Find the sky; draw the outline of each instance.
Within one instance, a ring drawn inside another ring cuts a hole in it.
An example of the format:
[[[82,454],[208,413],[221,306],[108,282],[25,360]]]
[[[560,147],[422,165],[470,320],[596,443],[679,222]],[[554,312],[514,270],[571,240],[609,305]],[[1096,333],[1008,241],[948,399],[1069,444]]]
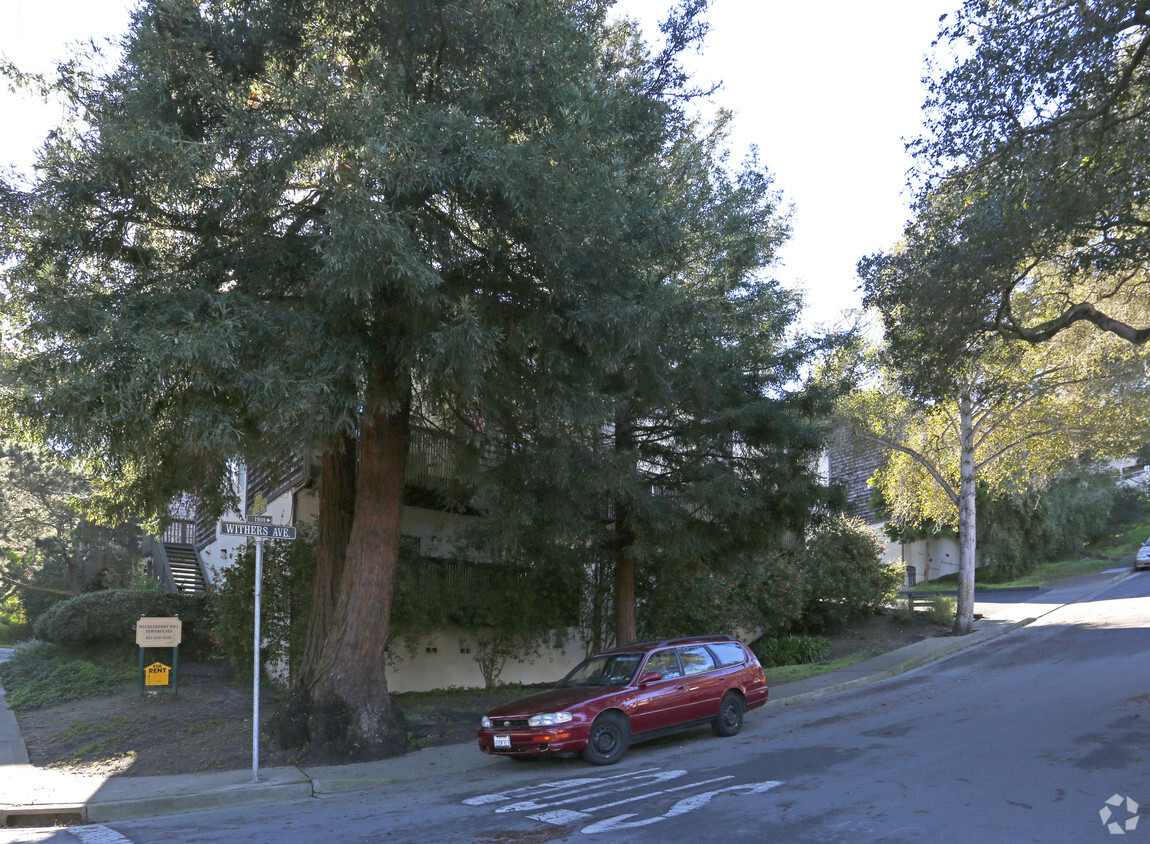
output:
[[[753,144],[793,212],[792,235],[772,273],[782,282],[805,292],[804,324],[832,324],[861,303],[855,267],[860,258],[895,244],[909,213],[905,179],[912,162],[904,153],[904,142],[920,133],[925,60],[942,14],[957,9],[962,0],[823,0],[819,4],[786,0],[713,0],[709,33],[701,51],[687,56],[685,64],[700,85],[721,82],[723,87],[703,106],[704,114],[723,107],[735,113],[731,158],[741,162]],[[77,41],[118,36],[126,30],[131,0],[0,0],[0,52],[25,70],[47,70]],[[35,151],[61,113],[0,89],[0,166],[30,167]],[[639,19],[652,37],[671,0],[620,0],[618,10]]]

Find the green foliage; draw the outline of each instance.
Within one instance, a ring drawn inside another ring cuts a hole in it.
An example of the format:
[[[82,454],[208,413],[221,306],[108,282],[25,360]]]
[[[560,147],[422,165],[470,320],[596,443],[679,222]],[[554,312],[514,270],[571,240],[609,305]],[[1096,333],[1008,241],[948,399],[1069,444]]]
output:
[[[21,589],[23,606],[29,621],[34,622],[51,607],[67,598],[66,592],[72,587],[72,574],[70,570],[68,552],[62,540],[52,537],[35,541],[34,550],[20,558],[11,555],[5,567],[13,579],[39,589]],[[55,591],[39,591],[45,589]]]
[[[637,587],[637,593],[641,596],[636,611],[636,631],[639,639],[716,634],[738,635],[755,626],[756,606],[740,578],[706,570],[692,572],[663,568],[649,575],[643,588]]]
[[[262,561],[261,616],[262,665],[285,664],[291,677],[297,672],[305,643],[315,574],[315,546],[313,533],[307,525],[298,525],[296,541],[265,542]],[[223,658],[238,672],[251,669],[253,664],[254,620],[255,544],[250,542],[239,551],[231,564],[221,570],[219,579],[210,587],[208,604],[211,620],[211,641],[213,653]]]
[[[886,565],[881,560],[881,547],[874,532],[860,521],[839,516],[829,518],[812,533],[802,550],[801,559],[806,590],[802,619],[802,626],[814,630],[838,628],[855,615],[878,610],[895,596],[903,578],[902,568]]]
[[[100,643],[117,644],[135,642],[135,623],[140,616],[178,616],[182,621],[183,640],[180,647],[191,658],[206,652],[208,639],[205,598],[200,595],[190,595],[152,590],[112,589],[86,593],[63,601],[53,606],[35,621],[34,630],[37,639],[66,646],[86,646]]]
[[[830,641],[821,636],[791,634],[779,637],[763,637],[752,643],[752,649],[764,667],[818,663],[826,661],[830,654]]]
[[[666,567],[646,571],[637,587],[639,602],[637,613],[637,631],[641,639],[721,633],[740,635],[756,630],[766,637],[787,632],[798,621],[804,604],[804,583],[797,561],[791,554],[777,553],[762,558],[746,571],[725,572],[702,569],[694,572],[685,572]]]
[[[1125,487],[1119,487],[1115,495],[1106,527],[1107,534],[1111,535],[1132,524],[1144,522],[1150,520],[1150,499],[1146,495],[1144,490]]]
[[[18,593],[13,589],[4,597],[0,599],[0,644],[10,645],[28,638],[31,634],[31,625],[26,616]]]
[[[8,661],[0,664],[0,684],[4,687],[8,703],[13,709],[24,710],[53,706],[65,702],[104,695],[114,691],[127,680],[134,676],[137,667],[134,647],[100,651],[37,641],[19,646]]]
[[[948,627],[952,625],[955,619],[957,603],[956,599],[947,596],[935,595],[929,599],[926,615],[935,624]]]
[[[1041,489],[1028,489],[1017,494],[992,497],[983,491],[979,497],[978,544],[980,558],[984,564],[979,576],[984,582],[991,583],[1012,580],[1033,570],[1040,563],[1077,556],[1083,546],[1098,539],[1106,530],[1119,493],[1112,472],[1092,470],[1087,467],[1060,476]]]
[[[1046,0],[1004,3],[970,0],[948,17],[936,42],[939,55],[924,112],[928,117],[927,134],[911,145],[924,175],[914,215],[897,249],[862,264],[867,303],[884,313],[887,336],[899,344],[925,382],[979,345],[989,331],[1038,343],[1078,327],[1104,331],[1140,346],[1150,337],[1150,313],[1142,290],[1150,238],[1145,230],[1148,138],[1146,131],[1150,87],[1144,43],[1150,29],[1141,8],[1121,0],[1081,3]]]

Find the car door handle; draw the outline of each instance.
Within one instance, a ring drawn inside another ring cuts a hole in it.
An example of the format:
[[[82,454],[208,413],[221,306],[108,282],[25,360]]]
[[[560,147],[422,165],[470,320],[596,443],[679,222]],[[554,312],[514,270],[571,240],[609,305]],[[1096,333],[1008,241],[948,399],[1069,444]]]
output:
[[[686,690],[687,687],[684,685],[679,685],[675,687],[675,690]]]

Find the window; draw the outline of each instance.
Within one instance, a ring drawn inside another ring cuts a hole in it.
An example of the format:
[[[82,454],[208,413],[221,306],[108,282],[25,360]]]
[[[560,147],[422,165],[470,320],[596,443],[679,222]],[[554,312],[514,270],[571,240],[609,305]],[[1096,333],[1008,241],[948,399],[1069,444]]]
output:
[[[745,653],[741,645],[735,642],[712,644],[708,646],[722,667],[732,666],[742,664],[746,661]]]
[[[657,651],[650,656],[644,669],[644,673],[657,671],[661,673],[664,679],[675,678],[682,676],[683,672],[681,668],[675,650],[669,649]]]
[[[680,655],[685,675],[690,675],[711,670],[716,667],[715,661],[706,647],[701,645],[680,648]]]

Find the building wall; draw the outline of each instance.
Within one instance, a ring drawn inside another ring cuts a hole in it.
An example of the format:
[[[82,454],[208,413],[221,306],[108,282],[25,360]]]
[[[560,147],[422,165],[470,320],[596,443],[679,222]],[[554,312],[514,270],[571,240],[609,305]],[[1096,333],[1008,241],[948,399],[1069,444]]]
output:
[[[915,568],[916,583],[922,583],[932,581],[944,575],[957,573],[959,566],[959,546],[956,538],[930,538],[901,545],[901,555],[906,566]]]
[[[461,688],[482,687],[485,681],[475,658],[474,638],[465,630],[451,629],[432,632],[412,646],[401,637],[389,643],[387,673],[389,690],[394,693],[456,687]],[[571,635],[563,648],[543,648],[537,656],[507,662],[499,678],[500,682],[532,684],[556,682],[567,674],[585,655],[583,644]]]

